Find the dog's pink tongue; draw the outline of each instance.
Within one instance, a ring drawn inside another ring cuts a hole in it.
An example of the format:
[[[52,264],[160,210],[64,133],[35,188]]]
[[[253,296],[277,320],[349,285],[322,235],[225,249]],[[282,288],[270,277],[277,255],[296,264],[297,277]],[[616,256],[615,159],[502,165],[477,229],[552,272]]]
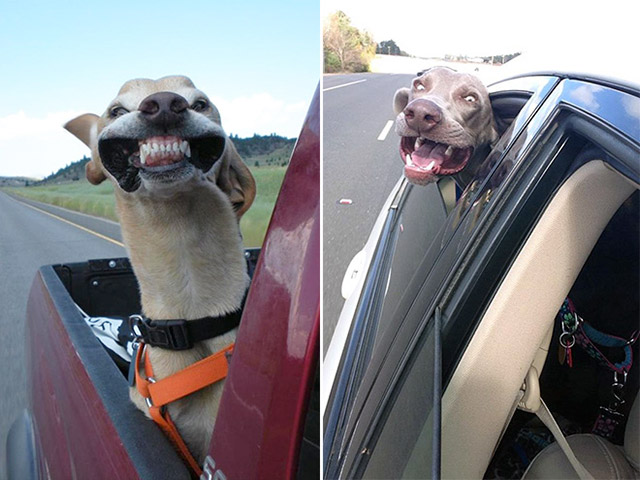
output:
[[[433,162],[432,168],[434,166],[441,165],[445,158],[445,153],[448,147],[442,144],[435,144],[426,142],[412,153],[412,161],[416,166],[423,167],[430,166]]]

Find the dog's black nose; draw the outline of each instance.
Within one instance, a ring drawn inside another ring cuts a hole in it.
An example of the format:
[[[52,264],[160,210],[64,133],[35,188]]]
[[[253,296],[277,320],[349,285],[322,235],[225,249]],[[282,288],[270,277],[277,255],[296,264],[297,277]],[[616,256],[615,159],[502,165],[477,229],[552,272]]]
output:
[[[163,126],[167,127],[174,126],[182,121],[184,117],[184,113],[188,109],[189,105],[185,98],[173,92],[159,92],[146,97],[139,105],[138,109],[144,116],[147,120],[159,126]]]
[[[418,98],[412,101],[405,107],[404,112],[406,121],[409,127],[418,132],[424,132],[429,130],[442,121],[442,109],[436,104],[430,100]]]

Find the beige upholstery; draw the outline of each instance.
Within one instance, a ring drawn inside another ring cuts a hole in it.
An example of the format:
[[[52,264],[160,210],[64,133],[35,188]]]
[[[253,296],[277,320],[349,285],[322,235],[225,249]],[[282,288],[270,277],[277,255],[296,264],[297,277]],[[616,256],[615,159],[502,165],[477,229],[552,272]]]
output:
[[[567,437],[567,441],[577,457],[587,470],[597,479],[631,479],[638,478],[637,474],[626,460],[622,448],[612,444],[599,436],[591,434],[579,434]],[[523,479],[531,480],[536,479],[579,479],[577,474],[555,441],[536,456],[525,473]]]
[[[626,458],[634,469],[638,472],[640,472],[640,395],[637,395],[629,415],[625,432],[624,447]]]
[[[595,479],[640,479],[640,473],[638,469],[638,438],[640,434],[638,422],[639,418],[640,403],[637,396],[628,419],[625,435],[624,448],[614,445],[608,441],[596,435],[590,434],[580,434],[567,437],[567,441],[576,456]],[[529,466],[523,477],[528,480],[539,479],[578,479],[579,477],[556,442],[554,442],[538,454]]]

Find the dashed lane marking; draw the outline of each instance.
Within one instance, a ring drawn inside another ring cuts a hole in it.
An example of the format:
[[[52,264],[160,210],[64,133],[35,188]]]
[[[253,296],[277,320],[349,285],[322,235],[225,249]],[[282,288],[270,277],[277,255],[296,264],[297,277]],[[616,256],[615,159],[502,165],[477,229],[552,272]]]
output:
[[[361,83],[366,81],[366,79],[362,79],[360,80],[359,80],[343,84],[323,89],[323,93],[324,92],[340,88],[356,84]]]
[[[385,126],[378,137],[377,140],[382,141],[384,141],[394,123],[394,121],[393,120],[389,120],[386,124]]]

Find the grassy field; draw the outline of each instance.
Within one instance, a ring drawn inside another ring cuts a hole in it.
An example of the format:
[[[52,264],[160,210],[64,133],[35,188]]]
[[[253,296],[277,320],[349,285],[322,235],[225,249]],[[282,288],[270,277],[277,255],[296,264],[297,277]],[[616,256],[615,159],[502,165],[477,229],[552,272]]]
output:
[[[84,180],[58,185],[27,187],[5,187],[4,191],[35,200],[63,207],[69,209],[117,221],[113,188],[110,182],[106,181],[96,187]],[[243,234],[245,246],[250,247],[261,246],[263,241],[280,187],[287,167],[261,167],[251,169],[257,184],[257,194],[253,205],[241,220],[241,229]]]
[[[248,159],[246,163],[252,167],[261,166],[259,167],[279,166],[284,162],[288,162],[289,159],[293,150],[293,146],[287,146],[278,149],[268,154],[262,155],[256,155]]]

